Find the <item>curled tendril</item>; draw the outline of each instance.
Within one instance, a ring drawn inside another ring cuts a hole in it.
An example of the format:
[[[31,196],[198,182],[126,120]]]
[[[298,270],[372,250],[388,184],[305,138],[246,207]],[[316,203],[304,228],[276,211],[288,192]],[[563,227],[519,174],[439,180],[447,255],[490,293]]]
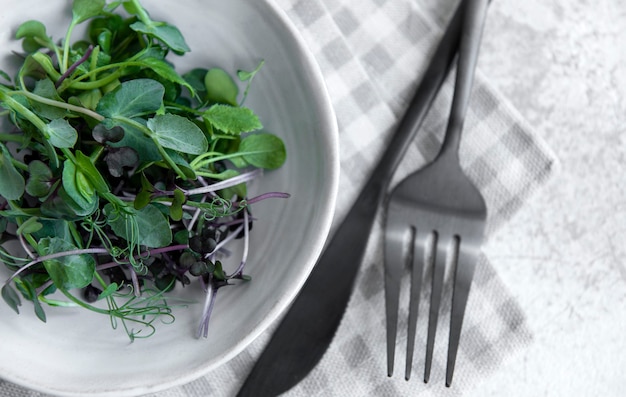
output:
[[[85,218],[79,225],[89,234],[88,242],[88,246],[90,245],[95,233],[101,241],[104,247],[105,247],[111,251],[111,256],[116,256],[120,254],[114,254],[114,248],[113,244],[107,234],[103,229],[107,224],[106,219],[100,219],[101,211],[97,210],[94,214],[90,216]]]
[[[122,248],[115,246],[111,246],[110,251],[111,255],[114,260],[119,258],[123,256],[124,255],[124,251]]]
[[[202,207],[204,220],[211,221],[220,218],[235,215],[243,209],[246,205],[234,205],[231,201],[218,196],[215,196],[208,205]]]
[[[144,290],[141,296],[137,296],[132,285],[129,285],[125,291],[118,291],[113,294],[116,298],[127,299],[123,305],[119,306],[110,307],[110,320],[113,328],[117,329],[120,322],[131,340],[142,338],[146,338],[152,335],[156,332],[156,328],[153,324],[157,319],[164,324],[171,324],[175,322],[172,307],[163,296],[163,291],[148,289]],[[132,327],[133,324],[142,328],[136,329]]]

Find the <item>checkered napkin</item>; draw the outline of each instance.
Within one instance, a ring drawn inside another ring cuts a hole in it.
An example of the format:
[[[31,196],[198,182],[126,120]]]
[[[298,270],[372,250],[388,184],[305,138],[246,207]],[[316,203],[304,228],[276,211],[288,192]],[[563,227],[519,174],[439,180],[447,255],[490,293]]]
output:
[[[299,30],[315,55],[324,75],[338,119],[341,149],[341,175],[336,224],[342,219],[363,185],[399,121],[442,34],[442,28],[435,21],[446,22],[456,2],[447,1],[439,7],[429,6],[427,0],[275,0],[285,11]],[[426,334],[424,318],[418,328],[413,381],[405,382],[403,372],[406,335],[400,331],[396,361],[397,374],[389,379],[386,374],[382,249],[382,229],[380,218],[374,229],[349,307],[333,342],[321,362],[306,379],[285,395],[290,396],[457,396],[469,391],[516,351],[528,344],[532,338],[521,310],[502,284],[488,258],[480,257],[468,305],[454,381],[450,390],[444,387],[445,358],[450,307],[443,304],[430,384],[420,382]],[[495,232],[554,171],[556,162],[551,152],[500,95],[493,90],[478,70],[460,153],[463,166],[485,196],[488,209],[487,238]],[[210,374],[189,384],[152,395],[151,397],[177,397],[234,396],[271,335],[271,328],[241,354]],[[400,167],[393,183],[433,158],[442,139],[451,102],[454,74],[450,75]],[[43,396],[0,381],[0,397]],[[407,306],[401,308],[400,318],[407,322]],[[444,302],[451,294],[448,274]],[[402,302],[409,301],[405,293]]]

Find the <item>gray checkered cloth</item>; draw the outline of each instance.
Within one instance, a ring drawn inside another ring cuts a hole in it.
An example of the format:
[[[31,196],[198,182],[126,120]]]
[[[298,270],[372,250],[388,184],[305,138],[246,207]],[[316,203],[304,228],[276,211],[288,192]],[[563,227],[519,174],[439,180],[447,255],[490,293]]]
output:
[[[341,187],[336,220],[342,219],[362,186],[407,106],[421,75],[442,33],[442,27],[456,2],[447,1],[439,7],[429,6],[428,0],[275,0],[286,12],[301,33],[315,55],[323,71],[338,118],[341,149]],[[495,370],[515,352],[529,344],[532,339],[523,314],[501,282],[488,258],[481,256],[470,296],[453,385],[449,390],[444,387],[444,378],[449,307],[444,304],[430,384],[419,381],[424,359],[420,352],[426,338],[425,321],[421,320],[416,343],[418,348],[412,381],[406,382],[402,373],[388,379],[386,369],[381,223],[379,219],[374,229],[350,304],[334,340],[323,359],[307,378],[285,395],[290,396],[456,396],[468,391]],[[551,152],[517,113],[488,83],[479,69],[460,151],[462,164],[484,195],[489,209],[487,236],[492,235],[553,173],[557,162]],[[152,395],[158,397],[234,396],[271,335],[271,328],[233,360],[208,375],[189,384]],[[453,90],[453,76],[450,76],[400,167],[394,182],[425,164],[436,152],[444,132]],[[44,396],[0,381],[0,397]],[[399,334],[397,366],[403,368],[406,334]],[[407,306],[401,308],[400,318],[407,319]],[[449,276],[444,293],[450,297]]]

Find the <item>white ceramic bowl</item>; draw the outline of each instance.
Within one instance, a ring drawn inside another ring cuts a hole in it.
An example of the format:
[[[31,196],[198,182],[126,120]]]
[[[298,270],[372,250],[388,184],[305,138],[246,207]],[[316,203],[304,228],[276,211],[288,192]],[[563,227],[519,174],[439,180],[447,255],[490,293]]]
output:
[[[246,104],[258,113],[266,128],[282,137],[287,146],[288,160],[281,170],[267,173],[250,187],[252,192],[283,191],[293,195],[287,200],[268,200],[255,204],[252,211],[258,219],[251,233],[251,247],[247,271],[253,278],[252,282],[220,290],[210,326],[208,340],[194,338],[194,334],[202,307],[201,303],[176,311],[176,322],[170,325],[160,325],[155,336],[131,344],[123,330],[112,331],[107,317],[75,309],[46,309],[49,321],[45,324],[36,319],[28,302],[23,303],[19,317],[4,302],[0,302],[0,378],[46,393],[69,396],[126,396],[150,393],[188,382],[205,374],[238,354],[273,322],[286,308],[298,292],[319,256],[331,225],[338,182],[338,147],[336,122],[322,78],[315,61],[282,11],[270,0],[144,0],[143,4],[155,19],[167,20],[181,29],[192,52],[176,60],[177,70],[184,71],[194,67],[219,66],[230,71],[241,69],[252,70],[262,58],[267,62],[254,81]],[[11,69],[7,59],[11,50],[20,50],[20,44],[13,39],[16,27],[25,19],[38,19],[46,24],[50,36],[61,38],[67,25],[70,1],[52,0],[0,0],[0,69]],[[202,300],[200,288],[188,288],[187,292]],[[8,274],[4,266],[0,266],[2,281]]]

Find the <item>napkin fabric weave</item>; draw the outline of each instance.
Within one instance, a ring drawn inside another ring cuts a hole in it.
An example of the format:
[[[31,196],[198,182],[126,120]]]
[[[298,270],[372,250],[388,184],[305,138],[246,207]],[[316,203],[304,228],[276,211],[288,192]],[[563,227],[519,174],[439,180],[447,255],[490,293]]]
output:
[[[338,119],[341,150],[341,176],[335,227],[346,214],[393,133],[443,32],[442,26],[450,16],[455,2],[448,1],[446,7],[429,7],[426,0],[275,0],[293,22],[316,57],[324,76]],[[333,342],[321,362],[304,381],[288,392],[285,396],[458,396],[469,391],[513,354],[533,340],[523,313],[501,282],[488,258],[481,255],[470,295],[453,385],[448,389],[444,387],[444,378],[451,291],[449,273],[446,277],[444,297],[430,383],[425,385],[420,379],[423,370],[427,320],[423,314],[418,326],[413,380],[404,381],[404,353],[408,304],[401,307],[395,377],[386,376],[382,243],[382,216],[378,216],[348,309]],[[550,150],[512,107],[487,82],[479,64],[471,104],[467,116],[460,154],[463,166],[485,196],[488,209],[487,239],[554,173],[556,161]],[[150,397],[177,397],[234,396],[270,337],[273,327],[230,362],[192,383],[155,394]],[[436,154],[445,129],[453,91],[454,74],[453,70],[402,163],[392,184],[422,166]],[[41,397],[45,396],[0,380],[0,397]],[[429,289],[426,284],[420,313],[426,313]],[[400,301],[408,303],[408,294],[405,287]]]

